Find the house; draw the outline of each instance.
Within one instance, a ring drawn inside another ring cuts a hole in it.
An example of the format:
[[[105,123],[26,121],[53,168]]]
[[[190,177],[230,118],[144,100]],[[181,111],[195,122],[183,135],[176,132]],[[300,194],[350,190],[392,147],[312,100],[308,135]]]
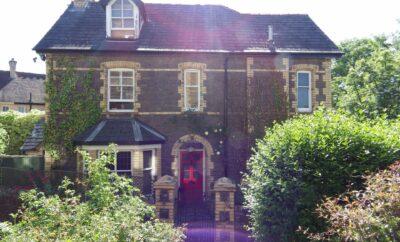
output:
[[[0,71],[0,111],[5,112],[11,110],[17,111],[23,113],[28,112],[33,109],[44,110],[45,104],[44,97],[45,89],[44,85],[45,75],[43,74],[38,74],[22,72],[17,72],[16,69],[17,62],[13,59],[9,61],[10,69],[9,71]]]
[[[80,72],[95,71],[96,82],[94,87],[101,96],[102,119],[95,125],[77,136],[74,141],[76,145],[88,151],[94,156],[111,143],[118,144],[117,164],[111,168],[116,172],[132,176],[145,195],[152,193],[153,182],[161,177],[168,175],[176,179],[181,204],[190,204],[209,199],[212,195],[214,183],[221,177],[227,177],[238,185],[255,140],[263,135],[265,126],[299,113],[312,113],[319,105],[331,107],[331,60],[342,55],[337,47],[307,15],[261,15],[243,14],[223,6],[206,5],[150,4],[137,0],[114,0],[86,1],[80,0],[72,2],[64,13],[34,49],[46,60],[48,70],[62,71],[66,68],[60,64],[61,59],[67,57],[73,60],[76,68]],[[82,162],[78,160],[76,166],[78,171],[84,170]],[[235,200],[240,204],[240,196]]]

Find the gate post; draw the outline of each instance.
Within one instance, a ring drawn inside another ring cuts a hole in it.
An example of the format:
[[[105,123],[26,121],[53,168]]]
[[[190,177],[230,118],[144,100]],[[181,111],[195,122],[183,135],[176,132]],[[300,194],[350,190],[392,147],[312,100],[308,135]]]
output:
[[[223,177],[218,179],[215,183],[214,187],[215,197],[215,211],[216,233],[216,241],[234,241],[235,221],[235,198],[236,186],[228,177]]]
[[[177,183],[176,179],[173,176],[165,175],[158,180],[154,183],[155,197],[155,204],[158,218],[165,221],[173,223],[175,218],[176,210]]]

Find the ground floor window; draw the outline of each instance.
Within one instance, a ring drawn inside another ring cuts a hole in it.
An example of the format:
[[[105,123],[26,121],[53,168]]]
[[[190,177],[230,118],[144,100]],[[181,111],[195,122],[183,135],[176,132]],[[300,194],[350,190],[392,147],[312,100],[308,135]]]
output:
[[[3,112],[5,112],[9,111],[9,107],[7,106],[3,106],[2,109]]]
[[[131,156],[131,152],[118,152],[117,155],[116,160],[116,164],[114,165],[110,165],[109,168],[113,171],[120,175],[124,175],[129,177],[132,176],[132,170]]]
[[[153,166],[154,162],[153,154],[153,150],[146,150],[148,151],[143,151],[143,194],[146,195],[152,194],[152,190],[153,176]]]

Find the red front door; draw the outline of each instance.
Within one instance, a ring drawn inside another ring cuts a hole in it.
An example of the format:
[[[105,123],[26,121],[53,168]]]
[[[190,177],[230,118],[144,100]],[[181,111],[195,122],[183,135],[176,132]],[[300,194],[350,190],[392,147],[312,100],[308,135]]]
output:
[[[181,182],[181,197],[184,202],[198,202],[202,201],[203,172],[202,171],[203,151],[181,151],[180,157],[181,165],[180,184]]]

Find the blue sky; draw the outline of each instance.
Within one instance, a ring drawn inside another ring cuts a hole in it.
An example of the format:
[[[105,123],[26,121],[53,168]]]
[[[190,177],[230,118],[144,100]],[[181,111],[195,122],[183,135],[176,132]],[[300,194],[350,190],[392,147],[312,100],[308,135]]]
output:
[[[144,0],[144,2],[193,4],[213,4],[224,5],[244,13],[276,14],[293,13],[304,13],[309,15],[331,39],[337,43],[347,39],[365,37],[384,33],[388,34],[400,30],[400,26],[397,21],[400,17],[400,1],[396,0],[293,0],[170,0]],[[51,27],[72,0],[12,0],[3,2],[0,11],[0,27],[1,31],[0,48],[0,70],[8,70],[8,59],[15,58],[18,62],[17,70],[22,71],[41,73],[45,73],[45,64],[41,61],[33,62],[33,58],[38,56],[31,49]]]

